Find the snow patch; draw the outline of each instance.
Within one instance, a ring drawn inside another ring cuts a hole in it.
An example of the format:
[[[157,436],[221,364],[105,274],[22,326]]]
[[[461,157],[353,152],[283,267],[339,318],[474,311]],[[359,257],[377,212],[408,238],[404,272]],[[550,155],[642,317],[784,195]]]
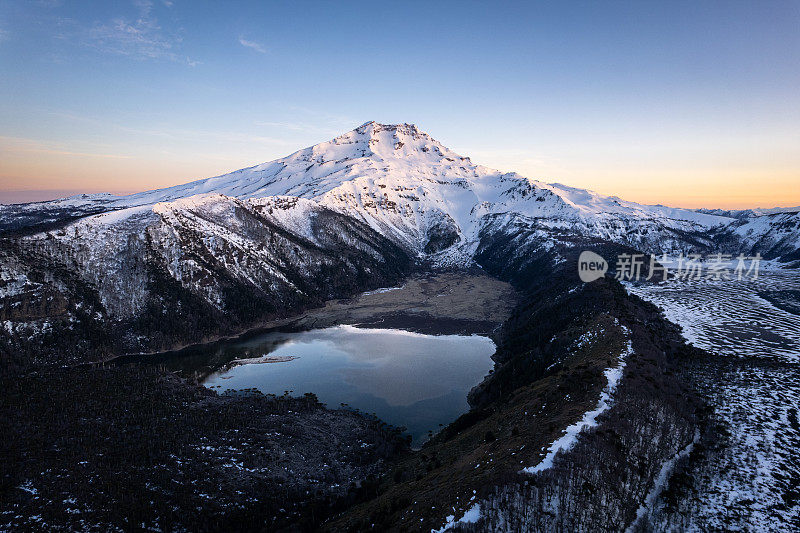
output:
[[[628,340],[627,348],[619,357],[618,366],[605,369],[604,374],[608,382],[602,392],[596,408],[585,413],[581,420],[571,425],[564,430],[564,435],[555,441],[549,446],[547,454],[541,462],[536,465],[524,468],[521,472],[530,474],[534,474],[551,468],[558,453],[568,451],[577,443],[578,435],[585,430],[598,425],[597,418],[611,407],[613,394],[618,384],[621,380],[626,363],[626,357],[633,354],[632,343]]]
[[[468,509],[460,519],[455,520],[455,515],[448,515],[446,518],[446,522],[444,526],[437,530],[431,530],[431,533],[441,533],[450,530],[458,524],[468,524],[475,523],[481,518],[481,507],[480,503],[476,503]]]
[[[368,291],[361,293],[362,296],[366,296],[386,293],[401,289],[404,287],[402,286],[396,286],[398,287],[379,288],[374,290]]]

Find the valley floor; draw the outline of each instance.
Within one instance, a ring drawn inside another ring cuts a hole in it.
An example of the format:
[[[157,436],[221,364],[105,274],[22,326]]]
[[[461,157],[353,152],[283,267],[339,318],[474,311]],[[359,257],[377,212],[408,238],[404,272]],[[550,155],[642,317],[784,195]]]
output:
[[[520,296],[510,284],[480,273],[439,272],[411,277],[396,287],[389,287],[366,292],[352,298],[328,302],[324,307],[312,310],[297,319],[291,319],[292,326],[301,329],[318,328],[341,324],[375,327],[398,328],[431,334],[491,334],[509,317]]]
[[[429,272],[409,277],[396,286],[376,289],[345,298],[327,301],[323,305],[283,318],[261,322],[257,327],[229,336],[206,340],[203,344],[246,338],[273,330],[284,331],[303,331],[341,325],[350,325],[374,328],[397,328],[425,334],[440,335],[472,334],[491,335],[507,320],[520,297],[519,293],[508,283],[479,272]],[[131,354],[105,360],[133,361],[143,356],[156,356],[164,354],[180,354],[185,346],[170,351],[153,354]]]

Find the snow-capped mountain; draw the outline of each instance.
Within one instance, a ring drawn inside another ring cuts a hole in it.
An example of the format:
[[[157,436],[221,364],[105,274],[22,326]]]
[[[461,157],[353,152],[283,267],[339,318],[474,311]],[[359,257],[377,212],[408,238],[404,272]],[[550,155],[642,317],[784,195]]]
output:
[[[358,219],[418,255],[433,254],[449,249],[442,261],[467,263],[475,250],[480,230],[489,218],[500,214],[520,217],[550,233],[569,231],[597,238],[623,242],[649,249],[659,246],[684,247],[682,234],[699,234],[710,228],[731,222],[728,218],[660,206],[647,206],[557,184],[547,184],[512,173],[503,173],[475,164],[468,158],[455,153],[413,125],[384,125],[370,122],[332,140],[299,151],[287,157],[220,176],[173,187],[116,198],[105,195],[76,197],[73,203],[67,200],[40,204],[40,208],[114,209],[168,202],[200,194],[219,194],[240,199],[285,196],[303,198]]]
[[[332,140],[298,151],[284,158],[220,176],[128,196],[86,195],[50,202],[0,206],[0,310],[6,335],[15,343],[54,338],[81,330],[76,339],[92,339],[98,352],[138,351],[162,348],[254,324],[267,317],[294,312],[304,306],[395,281],[407,273],[413,263],[460,268],[502,262],[521,268],[563,260],[565,249],[605,242],[646,252],[709,251],[723,241],[728,248],[746,247],[748,252],[766,242],[772,224],[750,230],[737,219],[662,206],[647,206],[557,184],[549,184],[474,164],[410,124],[386,125],[370,122]],[[783,219],[774,220],[788,232],[774,257],[796,253],[799,229]],[[163,321],[169,315],[183,320]]]

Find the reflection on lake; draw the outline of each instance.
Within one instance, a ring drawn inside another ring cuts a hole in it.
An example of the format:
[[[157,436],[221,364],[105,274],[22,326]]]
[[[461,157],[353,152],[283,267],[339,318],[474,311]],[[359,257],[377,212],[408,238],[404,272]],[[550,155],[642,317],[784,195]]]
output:
[[[355,328],[349,325],[329,328],[295,333],[270,332],[248,339],[195,347],[160,359],[159,363],[193,377],[214,390],[255,388],[264,393],[279,394],[290,391],[296,396],[310,391],[331,408],[338,408],[342,403],[365,412],[373,413],[390,424],[407,427],[416,444],[421,444],[430,429],[436,431],[468,410],[467,392],[482,380],[493,366],[494,343],[486,337],[449,335],[443,336],[424,335],[400,330]]]

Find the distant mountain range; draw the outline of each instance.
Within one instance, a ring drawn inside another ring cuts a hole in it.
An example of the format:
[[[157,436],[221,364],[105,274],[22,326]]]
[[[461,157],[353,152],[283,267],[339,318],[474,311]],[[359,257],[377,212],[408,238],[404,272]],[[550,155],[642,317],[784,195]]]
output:
[[[760,254],[786,263],[800,260],[800,216],[797,212],[692,210],[643,205],[563,185],[546,183],[476,165],[410,124],[386,125],[370,122],[338,137],[271,162],[174,187],[119,197],[107,194],[83,195],[55,201],[0,206],[0,299],[5,330],[13,345],[38,346],[62,335],[70,335],[90,353],[112,353],[161,349],[184,343],[190,335],[208,337],[331,298],[393,282],[420,265],[430,268],[469,268],[502,256],[517,269],[532,262],[560,262],[566,249],[600,243],[611,243],[650,253],[713,252]],[[163,316],[168,314],[176,323],[165,324]]]
[[[784,213],[795,213],[800,212],[800,206],[794,207],[778,207],[766,209],[762,208],[758,208],[737,210],[709,209],[702,208],[694,210],[701,213],[722,216],[730,218],[749,218]]]

